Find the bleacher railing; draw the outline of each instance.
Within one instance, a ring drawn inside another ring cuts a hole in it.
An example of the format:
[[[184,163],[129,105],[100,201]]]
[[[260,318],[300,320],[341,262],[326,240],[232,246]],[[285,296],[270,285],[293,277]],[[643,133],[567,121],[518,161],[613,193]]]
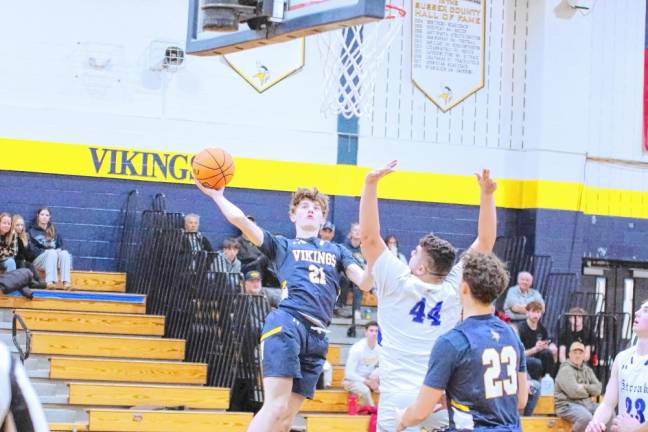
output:
[[[192,250],[189,240],[183,230],[183,214],[160,211],[144,211],[136,233],[130,234],[131,238],[138,239],[133,261],[127,274],[127,292],[147,295],[147,313],[165,316],[165,337],[186,339],[186,361],[208,363],[207,385],[232,388],[236,380],[245,380],[252,394],[248,397],[257,403],[263,400],[260,369],[259,336],[265,317],[269,311],[268,301],[262,296],[242,294],[240,273],[225,273],[222,260],[219,254]]]
[[[13,343],[17,350],[19,354],[20,359],[22,363],[30,356],[31,352],[31,341],[32,337],[31,332],[22,318],[19,314],[14,311],[12,321],[12,339]],[[18,337],[18,332],[19,330],[18,325],[20,325],[20,330],[24,331],[25,339],[25,349],[23,350]]]

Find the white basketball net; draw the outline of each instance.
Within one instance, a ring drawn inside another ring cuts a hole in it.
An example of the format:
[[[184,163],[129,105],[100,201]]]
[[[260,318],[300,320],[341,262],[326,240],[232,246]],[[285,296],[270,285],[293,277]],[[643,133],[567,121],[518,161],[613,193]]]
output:
[[[331,31],[320,35],[320,49],[325,60],[324,69],[324,91],[321,108],[322,113],[326,116],[340,114],[348,119],[354,116],[359,117],[369,114],[373,107],[372,101],[378,67],[382,62],[391,42],[402,27],[404,18],[406,14],[405,9],[387,4],[385,18],[375,23],[344,28],[340,31]]]

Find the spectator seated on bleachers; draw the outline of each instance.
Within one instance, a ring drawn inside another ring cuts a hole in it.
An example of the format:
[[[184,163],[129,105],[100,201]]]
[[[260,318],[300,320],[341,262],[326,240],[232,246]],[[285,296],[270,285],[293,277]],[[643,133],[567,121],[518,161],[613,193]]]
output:
[[[42,281],[39,273],[33,264],[35,256],[31,248],[30,239],[25,227],[24,218],[18,214],[14,214],[12,218],[12,229],[15,233],[17,240],[17,248],[18,252],[15,257],[17,268],[24,268],[28,269],[32,272],[33,276],[31,287],[34,288],[46,288],[46,283]]]
[[[234,238],[227,238],[223,241],[222,250],[218,252],[216,259],[216,271],[231,273],[241,273],[241,262],[237,257],[240,247],[238,241]]]
[[[37,210],[35,221],[30,228],[29,233],[32,249],[35,256],[34,265],[37,270],[45,272],[45,280],[48,289],[55,289],[59,280],[59,270],[64,290],[71,289],[72,256],[68,251],[63,249],[63,239],[57,232],[51,221],[51,213],[48,208],[44,207]]]
[[[584,316],[588,314],[583,308],[577,307],[572,307],[568,313],[568,319],[565,327],[558,336],[559,356],[559,362],[562,363],[567,360],[567,349],[574,342],[581,342],[584,346],[584,361],[589,363],[591,356],[593,344],[591,329],[584,327]]]
[[[379,388],[379,380],[378,371],[380,347],[377,343],[378,329],[378,324],[374,321],[369,321],[365,327],[365,337],[353,345],[349,351],[345,367],[345,374],[343,385],[348,392],[356,394],[358,398],[358,406],[374,406],[372,392],[377,393]]]
[[[568,360],[561,365],[555,381],[555,409],[556,415],[573,423],[572,431],[581,432],[585,430],[598,406],[591,398],[600,395],[602,386],[591,368],[585,364],[585,347],[583,343],[576,341],[570,345]]]
[[[398,238],[394,234],[390,234],[385,237],[384,241],[387,246],[388,250],[402,262],[405,264],[408,264],[408,261],[404,254],[400,251]]]
[[[504,304],[504,311],[514,323],[520,323],[525,321],[527,317],[527,311],[526,307],[530,302],[535,301],[540,303],[544,306],[545,302],[540,293],[531,287],[533,283],[533,277],[530,272],[523,271],[518,274],[517,280],[517,284],[509,288],[507,292]]]
[[[191,213],[184,216],[184,232],[182,250],[183,253],[200,252],[204,251],[212,253],[213,249],[208,239],[199,231],[200,221],[199,215]]]
[[[253,269],[245,274],[243,283],[244,285],[244,294],[263,295],[271,308],[277,308],[282,299],[281,290],[277,288],[270,288],[262,286],[261,276],[259,272]]]
[[[10,214],[3,211],[0,215],[0,270],[7,272],[15,270],[17,268],[15,258],[18,252],[18,245],[17,238],[14,231],[12,229],[12,219]]]
[[[335,236],[335,226],[332,222],[328,221],[324,223],[319,232],[319,238],[324,241],[333,241],[333,240]]]
[[[544,311],[544,305],[536,301],[533,301],[526,305],[527,313],[527,319],[518,325],[518,333],[525,349],[525,354],[527,362],[527,370],[530,376],[535,380],[540,380],[545,374],[554,375],[555,363],[555,357],[557,353],[557,348],[555,344],[551,342],[548,332],[540,322]]]

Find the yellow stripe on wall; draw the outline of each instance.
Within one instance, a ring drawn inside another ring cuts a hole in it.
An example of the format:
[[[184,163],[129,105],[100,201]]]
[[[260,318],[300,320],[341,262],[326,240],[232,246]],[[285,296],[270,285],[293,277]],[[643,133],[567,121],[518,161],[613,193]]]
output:
[[[158,182],[192,184],[190,162],[192,154],[106,147],[98,146],[0,138],[1,155],[0,169],[4,170]],[[538,208],[573,211],[581,211],[587,214],[639,218],[648,218],[648,192],[595,188],[575,182],[560,182],[545,180],[498,179],[497,206],[516,209]],[[230,187],[283,191],[293,191],[299,186],[316,186],[326,194],[359,197],[368,168],[348,165],[335,165],[242,158],[235,158],[236,172]],[[399,171],[393,174],[382,183],[379,192],[380,198],[451,204],[477,205],[479,201],[479,190],[474,176]]]

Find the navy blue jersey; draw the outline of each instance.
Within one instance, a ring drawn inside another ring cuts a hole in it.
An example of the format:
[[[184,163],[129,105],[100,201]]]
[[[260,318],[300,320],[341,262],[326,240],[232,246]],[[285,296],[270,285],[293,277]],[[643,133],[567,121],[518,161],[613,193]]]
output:
[[[477,430],[520,431],[520,421],[517,408],[517,373],[526,371],[524,349],[517,335],[507,324],[492,315],[481,315],[467,318],[453,329],[440,337],[435,344],[430,357],[429,369],[424,382],[427,386],[438,389],[445,389],[449,407],[450,427],[456,430]]]
[[[288,297],[281,301],[280,308],[295,312],[301,312],[316,318],[328,327],[330,323],[335,302],[339,293],[339,272],[343,272],[351,264],[357,263],[347,249],[335,243],[323,241],[316,237],[305,239],[288,239],[282,236],[275,236],[264,230],[264,240],[259,249],[276,264],[280,281],[286,284],[288,291]]]

